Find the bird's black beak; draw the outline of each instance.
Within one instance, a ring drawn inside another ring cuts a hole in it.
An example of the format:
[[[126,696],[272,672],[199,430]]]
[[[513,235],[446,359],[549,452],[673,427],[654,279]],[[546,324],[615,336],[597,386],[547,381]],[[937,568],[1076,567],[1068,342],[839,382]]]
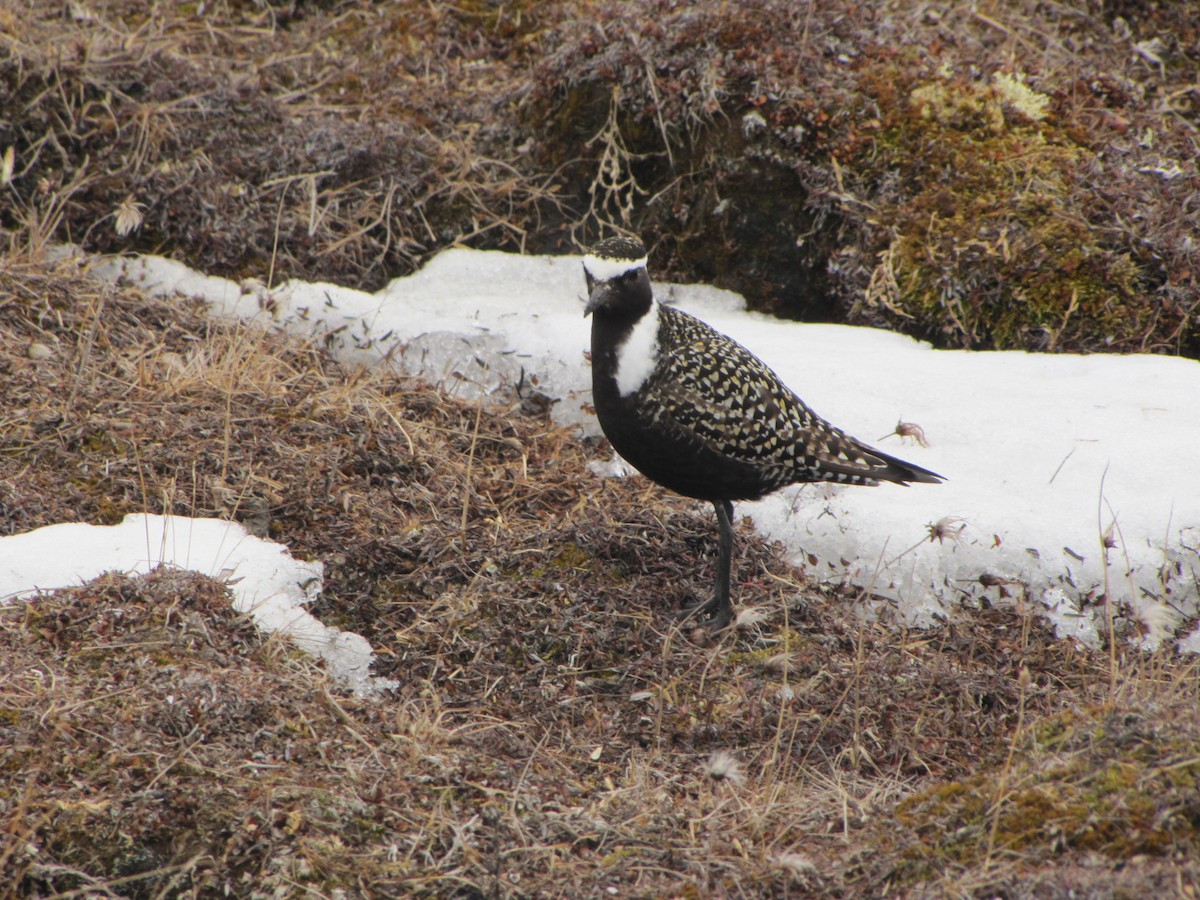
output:
[[[606,306],[609,300],[611,293],[611,288],[609,284],[605,282],[596,282],[591,292],[587,303],[584,312],[585,317],[592,313],[597,309]]]

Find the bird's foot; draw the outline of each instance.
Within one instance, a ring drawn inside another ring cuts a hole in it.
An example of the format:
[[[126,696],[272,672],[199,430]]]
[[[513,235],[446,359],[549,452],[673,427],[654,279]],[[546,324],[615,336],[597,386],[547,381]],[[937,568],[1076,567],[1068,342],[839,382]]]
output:
[[[685,607],[679,614],[683,620],[694,620],[697,624],[705,626],[714,631],[719,631],[729,625],[733,618],[732,606],[729,600],[717,594],[707,600]]]

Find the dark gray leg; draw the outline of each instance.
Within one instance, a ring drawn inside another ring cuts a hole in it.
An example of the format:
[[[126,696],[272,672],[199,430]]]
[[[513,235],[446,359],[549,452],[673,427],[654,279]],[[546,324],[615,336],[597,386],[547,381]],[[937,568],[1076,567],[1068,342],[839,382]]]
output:
[[[733,617],[730,588],[733,548],[735,534],[732,522],[733,506],[729,500],[713,501],[719,524],[719,550],[717,578],[714,595],[708,601],[692,606],[685,610],[687,618],[711,616],[707,623],[714,631],[723,628],[731,622]]]
[[[731,600],[731,579],[732,559],[735,535],[732,521],[733,517],[733,505],[729,500],[714,502],[719,524],[719,554],[717,582],[713,600],[715,605],[715,610],[711,625],[715,629],[720,629],[729,624],[733,617],[733,610]]]

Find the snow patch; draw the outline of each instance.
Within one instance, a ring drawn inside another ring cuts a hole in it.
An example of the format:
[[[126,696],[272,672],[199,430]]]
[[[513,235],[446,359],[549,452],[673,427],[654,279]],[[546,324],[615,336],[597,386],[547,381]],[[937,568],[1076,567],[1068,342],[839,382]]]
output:
[[[195,571],[226,582],[234,596],[234,609],[250,615],[264,633],[278,632],[290,638],[302,650],[325,661],[333,679],[362,697],[395,686],[395,682],[370,675],[373,650],[363,636],[324,625],[301,607],[319,596],[323,577],[323,564],[294,559],[283,545],[251,536],[240,524],[223,520],[131,514],[116,526],[98,526],[80,523],[59,524],[0,538],[0,603],[86,582],[109,570],[143,575],[165,564]]]

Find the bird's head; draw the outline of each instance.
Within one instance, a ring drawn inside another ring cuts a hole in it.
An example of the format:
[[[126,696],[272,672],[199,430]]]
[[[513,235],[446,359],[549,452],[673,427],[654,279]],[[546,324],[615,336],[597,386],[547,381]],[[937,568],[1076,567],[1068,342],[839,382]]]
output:
[[[603,240],[593,245],[583,260],[589,296],[584,312],[585,316],[595,312],[618,317],[639,318],[651,307],[653,295],[647,270],[647,255],[645,247],[639,239],[631,237],[616,237]]]

